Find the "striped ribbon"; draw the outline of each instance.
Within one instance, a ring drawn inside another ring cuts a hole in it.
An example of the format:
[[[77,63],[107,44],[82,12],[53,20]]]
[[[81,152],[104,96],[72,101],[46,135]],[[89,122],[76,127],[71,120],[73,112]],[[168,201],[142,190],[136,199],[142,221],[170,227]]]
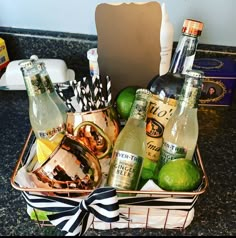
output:
[[[53,225],[66,232],[68,236],[83,235],[90,226],[93,220],[93,216],[105,222],[114,222],[118,221],[120,216],[119,211],[119,207],[118,200],[116,194],[116,190],[111,187],[103,187],[95,190],[85,199],[79,202],[71,199],[67,199],[60,197],[56,197],[45,196],[37,194],[31,194],[27,192],[22,192],[24,198],[29,206],[33,208],[38,209],[45,211],[56,212],[53,214],[47,215],[49,220]]]
[[[94,190],[85,200],[80,200],[80,201],[70,198],[66,198],[55,196],[51,197],[37,194],[33,194],[26,192],[22,192],[24,198],[29,206],[33,208],[48,212],[53,212],[54,214],[46,215],[52,224],[66,233],[66,235],[83,235],[92,224],[94,216],[104,222],[116,222],[120,219],[123,219],[127,221],[132,221],[123,214],[119,212],[119,206],[140,207],[152,207],[162,209],[179,209],[187,211],[191,210],[198,199],[198,195],[187,197],[182,196],[178,197],[126,197],[117,197],[115,188],[109,187],[103,187]]]

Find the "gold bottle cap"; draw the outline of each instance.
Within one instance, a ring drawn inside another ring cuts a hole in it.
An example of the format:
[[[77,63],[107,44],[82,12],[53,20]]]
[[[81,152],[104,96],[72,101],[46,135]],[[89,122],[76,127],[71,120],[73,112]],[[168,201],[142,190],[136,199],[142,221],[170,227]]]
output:
[[[182,30],[183,33],[190,35],[196,36],[200,36],[202,31],[203,27],[204,24],[202,22],[190,19],[186,19],[184,22]]]

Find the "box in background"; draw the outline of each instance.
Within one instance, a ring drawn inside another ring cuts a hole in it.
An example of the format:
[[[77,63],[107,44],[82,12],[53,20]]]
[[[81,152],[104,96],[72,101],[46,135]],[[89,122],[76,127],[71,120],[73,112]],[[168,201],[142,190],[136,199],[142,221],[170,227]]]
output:
[[[4,67],[5,69],[8,63],[9,63],[9,59],[7,49],[5,43],[5,42],[1,37],[0,39],[0,69],[1,71]]]
[[[235,90],[236,82],[236,62],[233,58],[199,58],[194,61],[193,69],[198,69],[203,71],[205,77],[203,83],[203,87],[200,99],[200,105],[211,106],[231,106],[233,99],[233,94]]]

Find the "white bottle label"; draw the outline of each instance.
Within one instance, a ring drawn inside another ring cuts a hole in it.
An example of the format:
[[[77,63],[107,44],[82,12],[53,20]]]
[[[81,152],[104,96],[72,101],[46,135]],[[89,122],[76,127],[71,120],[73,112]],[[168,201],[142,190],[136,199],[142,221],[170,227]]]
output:
[[[169,161],[172,160],[180,158],[185,158],[187,153],[187,149],[183,147],[181,147],[175,144],[169,142],[164,141],[163,144],[161,152],[160,163],[161,161],[161,166],[162,166]]]
[[[176,108],[176,100],[172,99],[169,99],[168,103],[161,100],[160,100],[158,96],[154,95],[153,94],[150,101],[149,108],[147,113],[146,134],[146,139],[147,143],[146,156],[149,159],[153,161],[158,161],[158,160],[160,156],[160,151],[162,144],[162,138],[164,130],[165,127],[169,119],[174,112]]]
[[[108,181],[108,185],[112,186],[119,189],[128,190],[136,190],[138,184],[141,171],[143,162],[143,158],[134,154],[127,152],[119,150],[115,151],[113,155],[112,162],[109,173]]]

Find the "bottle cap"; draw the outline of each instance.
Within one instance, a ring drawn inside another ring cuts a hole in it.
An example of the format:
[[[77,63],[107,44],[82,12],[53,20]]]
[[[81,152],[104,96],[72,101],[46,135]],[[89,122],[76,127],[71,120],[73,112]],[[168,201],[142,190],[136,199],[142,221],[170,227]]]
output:
[[[140,88],[136,90],[136,94],[144,94],[151,95],[151,93],[148,89],[142,88]]]
[[[184,22],[182,30],[183,33],[190,35],[196,36],[200,36],[203,28],[203,24],[202,22],[190,19],[186,19]]]
[[[32,61],[27,59],[28,60],[24,60],[20,61],[18,65],[22,68],[30,69],[33,68],[33,64]]]
[[[87,59],[90,61],[97,61],[98,57],[97,50],[97,48],[92,48],[93,49],[89,49],[87,52]]]
[[[30,60],[35,61],[39,60],[38,59],[38,56],[36,55],[31,55]]]

